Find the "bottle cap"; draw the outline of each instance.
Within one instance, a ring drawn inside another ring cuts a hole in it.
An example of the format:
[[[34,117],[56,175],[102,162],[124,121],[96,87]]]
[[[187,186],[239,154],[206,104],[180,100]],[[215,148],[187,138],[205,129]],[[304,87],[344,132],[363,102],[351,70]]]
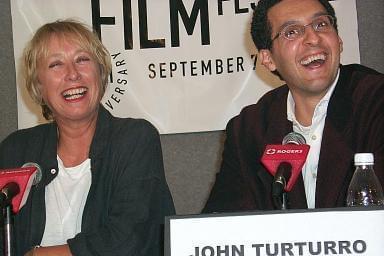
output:
[[[354,159],[355,165],[368,164],[373,164],[374,162],[374,157],[372,153],[357,153],[354,155]]]

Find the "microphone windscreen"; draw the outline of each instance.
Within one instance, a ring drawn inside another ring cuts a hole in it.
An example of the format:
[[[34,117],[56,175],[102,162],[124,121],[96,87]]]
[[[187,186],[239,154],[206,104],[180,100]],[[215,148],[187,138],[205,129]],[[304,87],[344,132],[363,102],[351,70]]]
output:
[[[300,133],[294,132],[290,132],[290,133],[286,135],[283,139],[282,143],[283,145],[290,144],[302,145],[306,144],[306,141],[304,137]]]
[[[42,169],[39,164],[32,162],[28,162],[24,164],[23,164],[22,168],[27,167],[35,167],[36,169],[36,173],[32,184],[33,186],[38,184],[38,182],[39,184],[42,178]]]

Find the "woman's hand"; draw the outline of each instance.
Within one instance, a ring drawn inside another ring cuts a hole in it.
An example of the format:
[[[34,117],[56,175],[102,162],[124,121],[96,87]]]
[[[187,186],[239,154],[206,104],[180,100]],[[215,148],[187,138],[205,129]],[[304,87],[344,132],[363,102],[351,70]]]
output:
[[[63,245],[54,246],[42,247],[36,247],[27,252],[24,256],[72,256],[72,254],[67,244]]]

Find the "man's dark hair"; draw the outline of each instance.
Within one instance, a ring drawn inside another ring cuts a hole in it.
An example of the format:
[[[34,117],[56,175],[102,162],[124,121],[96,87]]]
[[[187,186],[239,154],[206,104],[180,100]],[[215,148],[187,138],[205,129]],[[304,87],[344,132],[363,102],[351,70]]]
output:
[[[275,5],[284,0],[260,0],[257,5],[254,9],[252,21],[251,26],[251,33],[254,43],[258,50],[265,49],[271,49],[272,44],[271,25],[268,19],[268,15],[267,14],[269,9]],[[335,11],[334,9],[327,0],[318,0],[321,4],[326,10],[328,15],[330,15],[334,18],[335,22],[334,26],[337,32],[337,20],[335,15]]]

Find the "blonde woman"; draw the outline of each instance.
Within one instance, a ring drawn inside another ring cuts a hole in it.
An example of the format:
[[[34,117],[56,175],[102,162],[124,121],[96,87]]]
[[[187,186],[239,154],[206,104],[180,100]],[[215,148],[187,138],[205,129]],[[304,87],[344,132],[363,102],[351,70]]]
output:
[[[149,122],[139,119],[113,117],[100,103],[106,87],[111,69],[110,55],[94,33],[83,24],[73,20],[65,20],[46,24],[39,28],[25,49],[23,59],[26,86],[32,98],[41,106],[44,117],[52,122],[31,128],[14,132],[0,144],[0,168],[9,168],[18,167],[27,162],[35,162],[41,165],[43,170],[43,177],[40,183],[33,187],[26,204],[15,217],[14,226],[14,247],[15,255],[144,255],[150,256],[161,255],[162,251],[161,225],[165,216],[174,214],[174,207],[164,175],[161,147],[158,132]]]

